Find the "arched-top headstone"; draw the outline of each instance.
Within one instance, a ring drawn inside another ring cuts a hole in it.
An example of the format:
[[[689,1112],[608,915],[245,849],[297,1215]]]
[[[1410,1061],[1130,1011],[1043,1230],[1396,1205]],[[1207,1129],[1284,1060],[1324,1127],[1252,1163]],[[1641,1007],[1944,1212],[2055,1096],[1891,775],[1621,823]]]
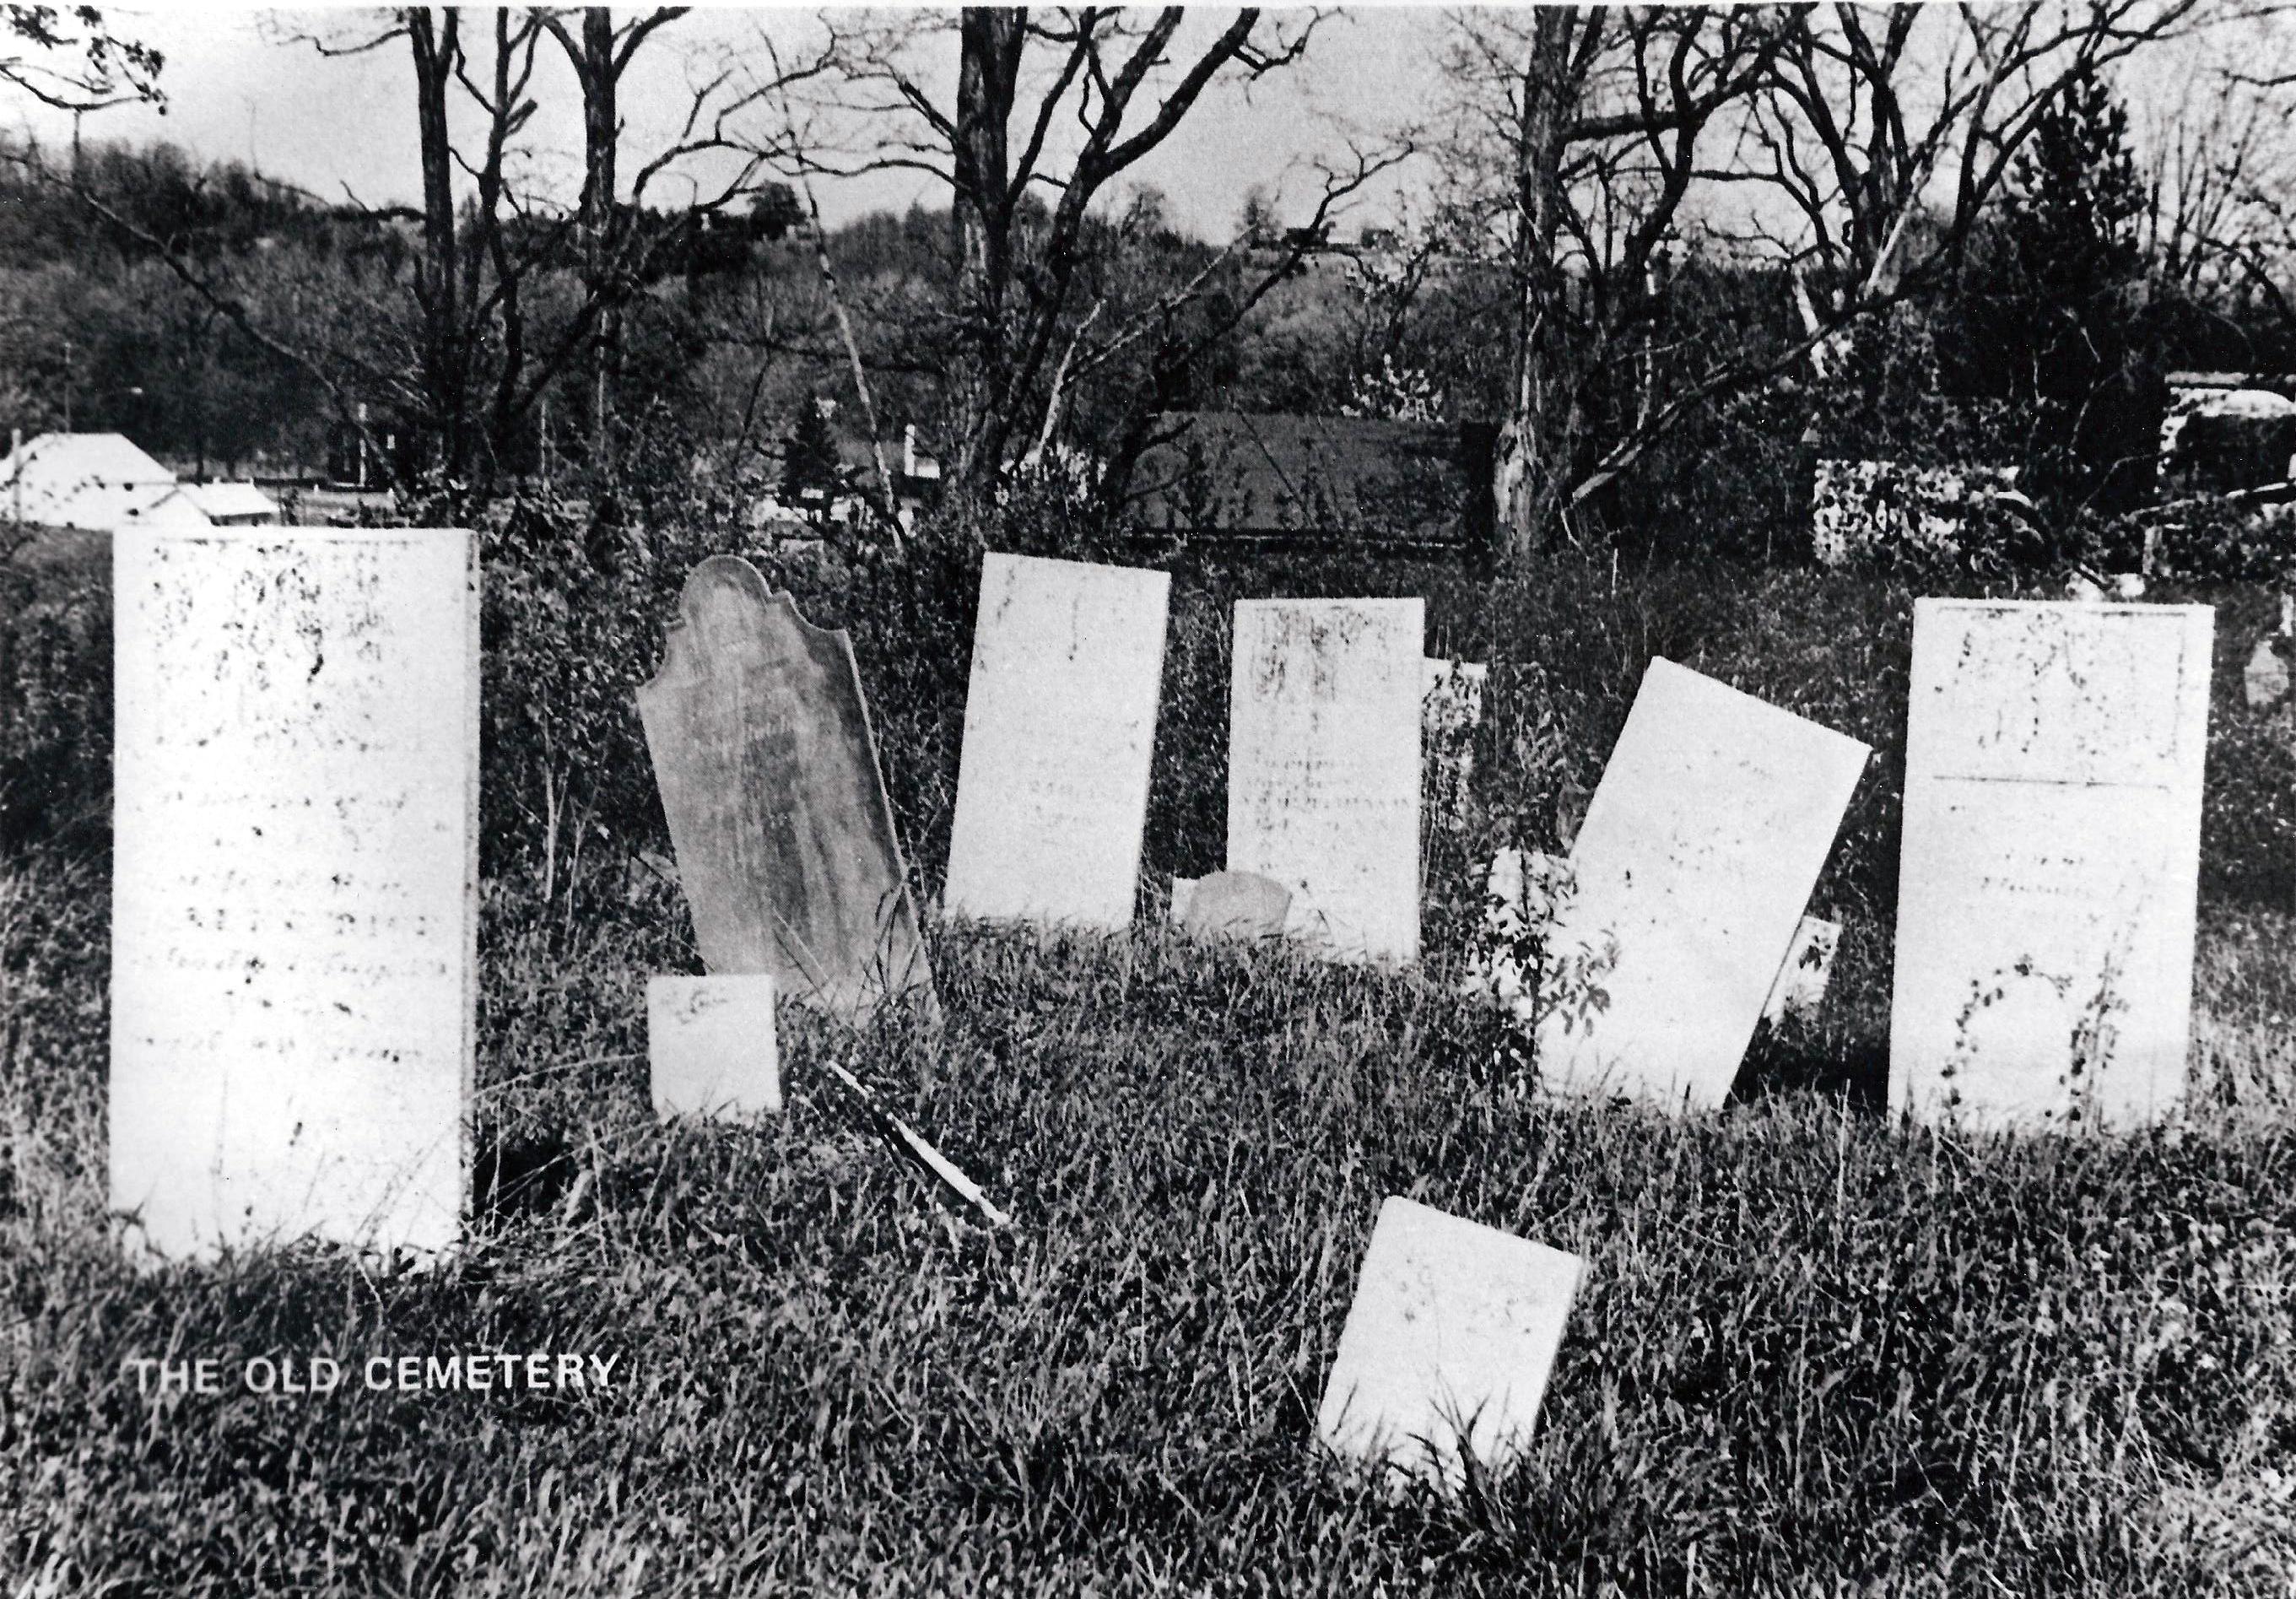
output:
[[[687,579],[658,674],[636,693],[702,959],[712,973],[771,972],[783,992],[856,1017],[887,997],[918,992],[931,1004],[931,981],[849,635],[806,623],[790,594],[772,591],[747,561],[720,554],[701,562]]]

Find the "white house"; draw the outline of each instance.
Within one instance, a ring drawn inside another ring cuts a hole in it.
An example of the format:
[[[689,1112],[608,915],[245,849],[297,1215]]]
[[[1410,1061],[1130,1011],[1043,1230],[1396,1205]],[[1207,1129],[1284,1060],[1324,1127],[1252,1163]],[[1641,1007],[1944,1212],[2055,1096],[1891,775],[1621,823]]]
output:
[[[108,531],[163,521],[174,526],[275,524],[280,519],[280,507],[250,482],[187,484],[124,436],[117,433],[46,433],[25,442],[0,460],[0,520],[92,531]]]

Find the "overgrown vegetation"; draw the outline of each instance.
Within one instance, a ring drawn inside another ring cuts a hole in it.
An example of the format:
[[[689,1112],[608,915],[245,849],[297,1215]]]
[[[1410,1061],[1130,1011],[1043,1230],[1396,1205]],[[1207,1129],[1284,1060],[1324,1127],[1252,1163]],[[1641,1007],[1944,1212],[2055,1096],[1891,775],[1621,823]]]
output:
[[[2296,1056],[2289,1042],[2292,776],[2285,730],[2238,701],[2238,660],[2270,619],[2263,592],[2220,590],[2193,1104],[2174,1128],[2126,1138],[1961,1141],[1905,1129],[1879,1112],[1911,584],[1906,578],[1585,562],[1494,586],[1440,569],[1178,565],[1140,929],[1056,945],[944,927],[932,939],[947,1028],[845,1035],[794,1010],[783,1019],[789,1116],[760,1131],[655,1127],[644,1093],[644,977],[699,966],[675,890],[605,864],[657,834],[626,685],[650,670],[674,588],[641,562],[554,542],[539,506],[491,547],[593,562],[584,621],[504,585],[489,635],[488,774],[531,795],[545,751],[581,748],[570,803],[605,832],[547,881],[530,802],[491,807],[482,952],[479,1218],[466,1254],[439,1272],[377,1278],[321,1251],[136,1275],[119,1259],[102,1210],[105,890],[102,858],[55,836],[12,854],[0,881],[0,1565],[25,1592],[882,1591],[2059,1594],[2284,1591],[2296,1521]],[[1454,996],[1455,955],[1494,844],[1554,845],[1591,787],[1649,656],[1663,653],[1871,742],[1877,751],[1813,906],[1849,925],[1831,996],[1813,1027],[1759,1037],[1731,1109],[1683,1123],[1541,1101],[1511,1062],[1497,1014]],[[1430,851],[1431,963],[1400,978],[1185,944],[1157,927],[1161,882],[1220,865],[1227,599],[1265,592],[1425,592],[1431,652],[1494,663],[1464,835]],[[1312,1417],[1378,1197],[1395,1191],[1587,1254],[1592,1266],[1529,1459],[1461,1505],[1387,1492],[1317,1458]],[[963,547],[933,541],[892,555],[794,557],[774,567],[816,619],[853,629],[912,858],[929,891],[945,852],[976,572]],[[479,1349],[616,1355],[618,1385],[588,1396],[368,1393],[369,1357]],[[950,1213],[849,1118],[822,1068],[846,1062],[1014,1210],[1021,1229],[991,1237]],[[328,1355],[351,1375],[327,1398],[139,1397],[130,1357]],[[588,660],[578,694],[516,652]]]

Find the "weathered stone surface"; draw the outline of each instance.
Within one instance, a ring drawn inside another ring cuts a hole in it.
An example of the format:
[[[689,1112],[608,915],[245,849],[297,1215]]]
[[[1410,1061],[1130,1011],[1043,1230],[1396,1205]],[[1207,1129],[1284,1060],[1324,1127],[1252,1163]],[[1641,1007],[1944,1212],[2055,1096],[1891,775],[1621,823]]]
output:
[[[1175,878],[1171,920],[1185,931],[1201,937],[1257,938],[1280,936],[1284,932],[1292,895],[1280,884],[1256,873],[1221,872],[1199,879]]]
[[[1129,926],[1134,910],[1160,694],[1169,577],[1164,572],[992,553],[984,559],[944,904],[951,914],[1115,931]]]
[[[1829,985],[1831,970],[1842,931],[1840,923],[1807,916],[1800,921],[1763,1010],[1763,1019],[1775,1025],[1791,1014],[1807,1018],[1814,1017],[1821,1007]]]
[[[1652,659],[1572,849],[1575,892],[1555,914],[1549,957],[1587,962],[1607,1004],[1579,1004],[1569,994],[1541,1019],[1538,1036],[1540,1072],[1551,1085],[1569,1091],[1624,1094],[1667,1109],[1717,1107],[1726,1098],[1869,753],[1866,746],[1661,658]],[[1613,947],[1616,961],[1597,971]]]
[[[479,634],[472,535],[458,531],[195,528],[126,530],[114,537],[116,710],[109,1168],[111,1205],[139,1218],[141,1242],[165,1257],[208,1257],[222,1247],[315,1237],[379,1250],[436,1251],[456,1242],[467,1187],[465,1121],[473,1068]]]
[[[2276,647],[2276,641],[2269,637],[2259,641],[2246,665],[2243,676],[2243,688],[2246,703],[2252,709],[2269,709],[2288,696],[2291,684],[2290,670]]]
[[[2125,1126],[2157,1119],[2178,1103],[2185,1083],[2213,615],[2208,607],[1923,599],[1915,609],[1890,1046],[1891,1096],[1920,1118],[1982,1127]]]
[[[1578,1257],[1391,1195],[1382,1206],[1319,1409],[1318,1434],[1333,1450],[1456,1488],[1464,1482],[1463,1447],[1487,1470],[1502,1470],[1529,1444],[1585,1266]]]
[[[1423,607],[1418,600],[1239,601],[1234,606],[1226,866],[1274,879],[1294,894],[1293,920],[1312,905],[1316,924],[1301,936],[1337,958],[1410,962],[1417,956]]]
[[[779,1076],[774,980],[768,973],[720,976],[652,976],[647,983],[648,1046],[652,1099],[658,1118],[692,1116],[704,1119],[743,1120],[780,1112],[783,1107]]]
[[[931,1004],[931,980],[850,642],[845,633],[812,627],[743,560],[721,554],[701,562],[686,582],[659,674],[636,694],[701,952],[712,974],[772,973],[783,996],[813,1001],[842,1016],[858,1016],[890,996],[914,995]]]

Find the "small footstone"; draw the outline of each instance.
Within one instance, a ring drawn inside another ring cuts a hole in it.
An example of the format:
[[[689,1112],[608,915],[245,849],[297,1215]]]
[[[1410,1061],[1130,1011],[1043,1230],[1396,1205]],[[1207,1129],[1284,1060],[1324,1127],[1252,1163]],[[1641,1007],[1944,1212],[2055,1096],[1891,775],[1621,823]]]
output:
[[[1175,920],[1186,931],[1200,937],[1256,938],[1280,936],[1283,931],[1293,895],[1281,884],[1257,873],[1222,871],[1197,880],[1176,880]],[[1177,892],[1181,882],[1190,882],[1185,899]]]
[[[749,1119],[782,1111],[775,1026],[774,979],[763,973],[714,976],[653,976],[647,983],[648,1040],[652,1103],[659,1118],[694,1116],[709,1119]]]
[[[2291,685],[2290,670],[2278,653],[2271,638],[2266,638],[2259,642],[2246,666],[2243,676],[2245,700],[2251,709],[2266,709],[2276,705],[2288,695]]]
[[[1480,1471],[1501,1472],[1527,1447],[1584,1267],[1580,1258],[1392,1195],[1383,1201],[1320,1407],[1318,1434],[1334,1450],[1458,1488],[1466,1476],[1462,1450],[1472,1452]]]

